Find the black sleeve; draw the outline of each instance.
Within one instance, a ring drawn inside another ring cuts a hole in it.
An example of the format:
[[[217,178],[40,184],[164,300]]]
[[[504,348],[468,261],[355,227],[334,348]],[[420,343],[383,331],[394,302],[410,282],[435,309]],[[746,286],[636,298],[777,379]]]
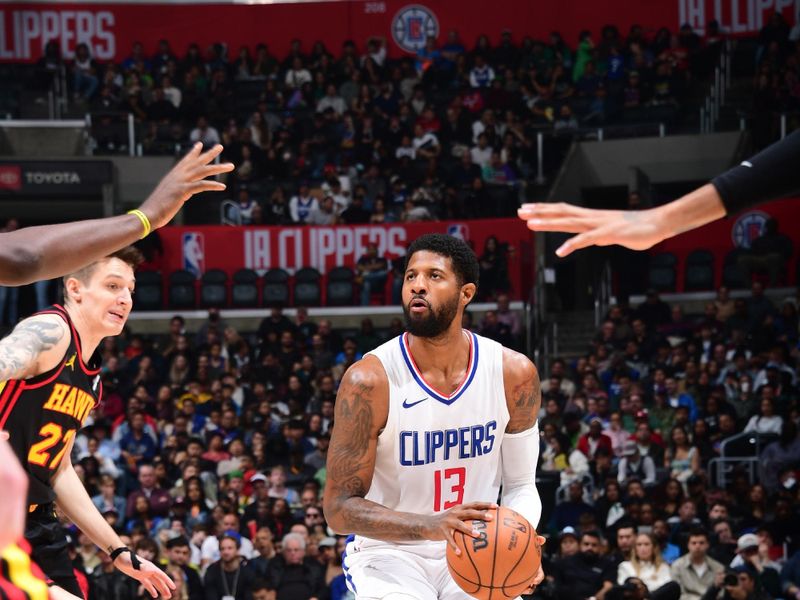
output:
[[[711,182],[720,195],[728,215],[763,202],[795,194],[800,192],[800,129],[777,143],[773,144],[758,154],[714,178]]]

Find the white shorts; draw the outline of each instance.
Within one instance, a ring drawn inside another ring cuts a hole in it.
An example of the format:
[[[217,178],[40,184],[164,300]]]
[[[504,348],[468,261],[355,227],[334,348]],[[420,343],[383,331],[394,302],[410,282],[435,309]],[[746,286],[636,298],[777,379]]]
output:
[[[475,600],[457,585],[449,573],[444,553],[439,557],[426,557],[406,549],[394,548],[369,548],[357,549],[353,541],[347,544],[343,559],[343,568],[348,588],[355,594],[357,600],[379,600],[390,595],[403,596],[411,600]]]

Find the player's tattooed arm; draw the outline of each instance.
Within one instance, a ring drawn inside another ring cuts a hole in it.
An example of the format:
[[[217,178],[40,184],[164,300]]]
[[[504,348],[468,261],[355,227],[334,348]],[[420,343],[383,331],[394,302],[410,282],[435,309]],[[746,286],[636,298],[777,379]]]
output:
[[[541,396],[540,381],[537,369],[527,357],[517,352],[504,348],[503,362],[504,382],[510,419],[506,429],[506,433],[518,433],[531,428],[536,422],[541,404]]]
[[[349,369],[342,380],[336,399],[333,431],[328,453],[325,498],[325,518],[334,529],[343,533],[352,533],[385,540],[410,540],[423,539],[423,524],[412,515],[401,513],[365,499],[371,484],[375,465],[378,435],[385,425],[388,415],[388,383],[380,362],[372,357],[368,357]]]
[[[63,354],[69,341],[66,323],[57,316],[49,315],[40,315],[26,319],[19,323],[11,333],[0,341],[0,381],[12,379],[23,379],[44,371],[42,358],[50,352]]]

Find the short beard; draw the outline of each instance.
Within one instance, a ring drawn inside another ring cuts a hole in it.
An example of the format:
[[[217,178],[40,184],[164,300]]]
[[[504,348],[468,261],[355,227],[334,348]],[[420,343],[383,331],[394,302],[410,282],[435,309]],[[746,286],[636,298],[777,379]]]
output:
[[[435,338],[441,336],[450,326],[458,314],[459,300],[458,294],[456,294],[451,301],[444,304],[437,310],[431,306],[428,314],[424,316],[415,316],[410,311],[410,305],[403,305],[403,309],[405,318],[405,326],[407,331],[414,336],[424,338]]]

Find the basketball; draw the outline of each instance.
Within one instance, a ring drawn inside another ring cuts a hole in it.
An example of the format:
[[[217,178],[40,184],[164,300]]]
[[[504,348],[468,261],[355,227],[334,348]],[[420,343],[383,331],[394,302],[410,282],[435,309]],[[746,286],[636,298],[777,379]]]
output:
[[[462,554],[457,556],[452,546],[447,546],[447,563],[451,576],[466,593],[481,600],[498,600],[517,597],[529,587],[541,564],[541,551],[535,530],[522,515],[508,508],[500,506],[496,511],[495,519],[488,521],[474,520],[471,525],[480,532],[480,537],[474,538],[458,531],[453,536]]]

